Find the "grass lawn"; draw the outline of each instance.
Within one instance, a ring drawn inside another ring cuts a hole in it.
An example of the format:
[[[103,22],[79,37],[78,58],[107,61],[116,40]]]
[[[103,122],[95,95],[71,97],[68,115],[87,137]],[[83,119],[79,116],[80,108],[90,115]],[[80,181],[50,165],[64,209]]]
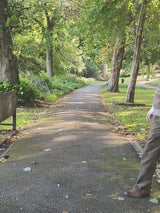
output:
[[[105,102],[107,103],[108,109],[116,117],[115,122],[119,122],[117,129],[122,131],[127,132],[137,137],[139,140],[144,141],[146,140],[148,136],[151,123],[146,121],[146,115],[150,108],[151,108],[155,92],[155,90],[146,88],[138,87],[136,87],[135,94],[135,103],[140,104],[145,104],[145,106],[143,107],[121,106],[112,106],[112,102],[114,101],[116,102],[120,102],[124,103],[126,97],[127,85],[121,84],[119,85],[120,93],[112,93],[106,92],[107,86],[103,87],[102,91]]]
[[[36,107],[34,108],[17,108],[17,114],[16,112],[17,122],[17,129],[18,131],[28,129],[30,127],[34,126],[37,120],[41,119],[46,113],[49,108],[40,107]],[[11,129],[12,131],[12,126],[0,125],[0,140],[6,136],[10,131]],[[12,117],[11,117],[3,122],[1,123],[11,123],[12,125]]]

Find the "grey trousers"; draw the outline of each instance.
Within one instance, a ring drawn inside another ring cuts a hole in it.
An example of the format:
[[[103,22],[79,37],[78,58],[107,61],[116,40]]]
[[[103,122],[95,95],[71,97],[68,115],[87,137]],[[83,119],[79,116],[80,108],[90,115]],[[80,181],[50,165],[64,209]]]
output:
[[[143,153],[141,161],[140,170],[135,187],[134,188],[134,189],[143,193],[144,194],[149,194],[151,189],[152,179],[154,173],[156,168],[156,164],[158,160],[160,157],[160,116],[153,116],[152,124],[151,128],[150,135],[144,149],[144,153]]]

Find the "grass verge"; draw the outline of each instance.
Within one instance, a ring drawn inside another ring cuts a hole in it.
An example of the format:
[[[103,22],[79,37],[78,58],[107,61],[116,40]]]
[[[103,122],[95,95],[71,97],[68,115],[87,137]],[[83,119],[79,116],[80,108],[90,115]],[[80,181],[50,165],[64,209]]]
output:
[[[151,108],[155,92],[155,90],[141,87],[136,87],[135,94],[135,103],[140,104],[145,104],[145,106],[131,107],[133,106],[114,106],[113,107],[112,102],[120,102],[124,103],[125,101],[127,89],[127,85],[121,84],[119,85],[120,93],[112,93],[106,92],[107,86],[103,87],[102,92],[104,99],[105,103],[107,104],[107,108],[109,112],[113,113],[113,117],[112,121],[116,127],[117,130],[120,131],[125,134],[129,134],[133,135],[143,142],[148,138],[149,130],[150,130],[151,122],[147,122],[146,119],[146,115],[150,108]]]
[[[46,112],[48,109],[49,108],[39,107],[35,107],[37,108],[32,107],[28,108],[20,107],[22,108],[17,108],[17,114],[16,112],[17,122],[17,129],[18,131],[25,130],[35,125],[38,119],[39,121],[44,115],[45,117]],[[12,126],[1,125],[0,128],[0,140],[2,139],[8,134],[12,131]],[[1,123],[8,123],[12,124],[12,117],[9,118],[3,122]]]

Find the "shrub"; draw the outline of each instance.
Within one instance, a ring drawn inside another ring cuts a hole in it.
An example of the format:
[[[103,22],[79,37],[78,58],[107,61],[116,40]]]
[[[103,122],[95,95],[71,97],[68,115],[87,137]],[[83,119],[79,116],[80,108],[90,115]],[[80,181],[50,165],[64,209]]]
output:
[[[18,91],[18,99],[17,101],[18,105],[25,105],[29,106],[34,104],[35,99],[40,98],[40,94],[36,87],[28,80],[26,79],[21,78],[23,79],[20,79],[20,84],[18,84],[12,85],[6,82],[4,82],[0,83],[0,93],[5,92],[16,90]]]
[[[41,71],[39,75],[35,76],[35,75],[30,77],[30,80],[35,86],[41,94],[42,96],[46,96],[49,92],[50,93],[51,88],[52,90],[52,86],[51,77],[50,79],[44,71]]]
[[[36,87],[28,80],[26,79],[21,79],[20,82],[18,93],[18,103],[22,104],[23,105],[33,104],[35,100],[36,99],[40,98],[40,94]]]
[[[41,72],[39,76],[32,76],[30,80],[23,78],[20,79],[20,84],[12,85],[6,82],[4,82],[0,83],[0,93],[5,92],[16,90],[18,91],[18,101],[17,101],[19,106],[31,106],[35,103],[35,99],[42,99],[42,97],[47,100],[56,100],[60,97],[69,93],[75,89],[79,88],[85,85],[85,84],[84,80],[79,79],[76,77],[71,76],[73,77],[66,76],[49,78],[46,74],[45,72]]]
[[[32,82],[37,88],[40,92],[43,97],[48,100],[55,100],[61,96],[65,95],[69,93],[75,89],[82,87],[84,85],[85,85],[84,81],[80,79],[77,79],[77,77],[63,76],[55,76],[51,78],[48,77],[46,73],[42,71],[39,76],[32,76],[31,82],[32,80]],[[53,96],[53,99],[52,98]]]

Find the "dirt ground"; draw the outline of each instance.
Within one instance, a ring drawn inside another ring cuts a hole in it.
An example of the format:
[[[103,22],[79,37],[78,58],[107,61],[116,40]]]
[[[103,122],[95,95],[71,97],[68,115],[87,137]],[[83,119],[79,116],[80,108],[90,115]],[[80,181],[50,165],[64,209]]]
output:
[[[102,104],[101,98],[99,90],[103,84],[92,84],[88,86],[78,90],[65,98],[49,113],[47,118],[41,120],[35,128],[31,129],[29,133],[15,143],[7,154],[11,157],[4,163],[0,163],[0,184],[1,188],[0,199],[0,213],[102,213],[156,213],[160,212],[160,205],[150,202],[150,198],[136,199],[124,197],[124,191],[132,188],[136,180],[139,168],[139,162],[135,152],[125,137],[113,132],[111,127],[107,121],[107,115]],[[151,196],[157,196],[159,199],[159,186],[153,182],[153,192]]]

